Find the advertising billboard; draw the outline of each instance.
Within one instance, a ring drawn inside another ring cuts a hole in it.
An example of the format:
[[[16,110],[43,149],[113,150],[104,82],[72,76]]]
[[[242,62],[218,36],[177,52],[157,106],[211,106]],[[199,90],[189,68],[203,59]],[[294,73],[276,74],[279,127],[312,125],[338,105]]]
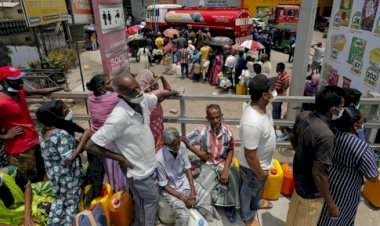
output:
[[[343,87],[352,87],[358,89],[365,95],[369,92],[375,92],[380,93],[379,79],[380,73],[380,11],[379,0],[342,0],[340,1],[334,1],[331,20],[328,34],[323,66],[322,73],[322,85],[331,85]]]
[[[129,72],[128,49],[125,31],[125,21],[122,0],[93,0],[92,4],[95,20],[96,30],[102,62],[103,71],[106,76],[114,77],[125,72]]]
[[[91,0],[71,0],[72,7],[72,11],[74,18],[74,23],[77,24],[90,24],[94,23],[93,16]]]
[[[65,0],[21,0],[22,6],[26,19],[27,25],[30,27],[58,22],[68,19],[68,14],[66,5]]]
[[[242,1],[240,0],[207,0],[195,1],[181,0],[177,0],[176,3],[177,4],[178,4],[189,7],[197,7],[200,5],[202,5],[204,7],[242,7],[241,5]]]

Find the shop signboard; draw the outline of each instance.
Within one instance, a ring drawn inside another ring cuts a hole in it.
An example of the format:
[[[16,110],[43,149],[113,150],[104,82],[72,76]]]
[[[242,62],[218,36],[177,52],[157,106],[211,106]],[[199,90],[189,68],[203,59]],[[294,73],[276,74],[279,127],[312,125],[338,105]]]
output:
[[[129,72],[128,49],[126,39],[124,14],[122,0],[93,0],[92,4],[95,20],[97,37],[100,49],[103,69],[105,75],[113,77],[126,72]]]
[[[72,10],[72,11],[74,18],[74,23],[77,24],[90,24],[94,23],[93,18],[93,14],[92,9],[91,0],[71,0]]]
[[[369,92],[375,92],[380,93],[379,79],[380,71],[380,0],[341,0],[334,2],[329,30],[327,40],[323,66],[322,71],[322,86],[329,85],[344,87],[352,87],[358,89],[365,95]]]
[[[68,14],[66,5],[65,0],[22,0],[21,2],[24,13],[26,20],[27,26],[31,27],[48,24],[63,21],[68,19]]]

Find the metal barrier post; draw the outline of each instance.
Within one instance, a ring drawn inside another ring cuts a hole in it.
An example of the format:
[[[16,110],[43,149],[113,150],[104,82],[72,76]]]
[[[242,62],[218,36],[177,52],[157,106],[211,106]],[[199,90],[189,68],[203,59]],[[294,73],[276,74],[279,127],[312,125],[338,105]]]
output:
[[[186,110],[185,101],[182,97],[180,100],[180,115],[178,115],[182,118],[185,117],[186,113]],[[186,123],[183,123],[182,121],[181,126],[181,135],[184,136],[186,135]]]

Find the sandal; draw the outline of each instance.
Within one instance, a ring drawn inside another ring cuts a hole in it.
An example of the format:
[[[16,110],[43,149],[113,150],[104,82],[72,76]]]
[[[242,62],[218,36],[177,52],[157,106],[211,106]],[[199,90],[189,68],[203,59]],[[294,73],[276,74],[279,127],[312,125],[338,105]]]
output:
[[[273,205],[270,201],[262,199],[259,201],[259,209],[269,209],[273,208]]]

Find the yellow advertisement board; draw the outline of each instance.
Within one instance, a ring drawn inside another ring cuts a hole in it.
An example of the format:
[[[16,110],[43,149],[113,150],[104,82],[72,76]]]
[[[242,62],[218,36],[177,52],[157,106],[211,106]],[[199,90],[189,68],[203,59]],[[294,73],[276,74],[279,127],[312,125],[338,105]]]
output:
[[[21,0],[22,4],[27,23],[31,27],[41,25],[58,22],[68,19],[68,14],[66,5],[65,0]]]

